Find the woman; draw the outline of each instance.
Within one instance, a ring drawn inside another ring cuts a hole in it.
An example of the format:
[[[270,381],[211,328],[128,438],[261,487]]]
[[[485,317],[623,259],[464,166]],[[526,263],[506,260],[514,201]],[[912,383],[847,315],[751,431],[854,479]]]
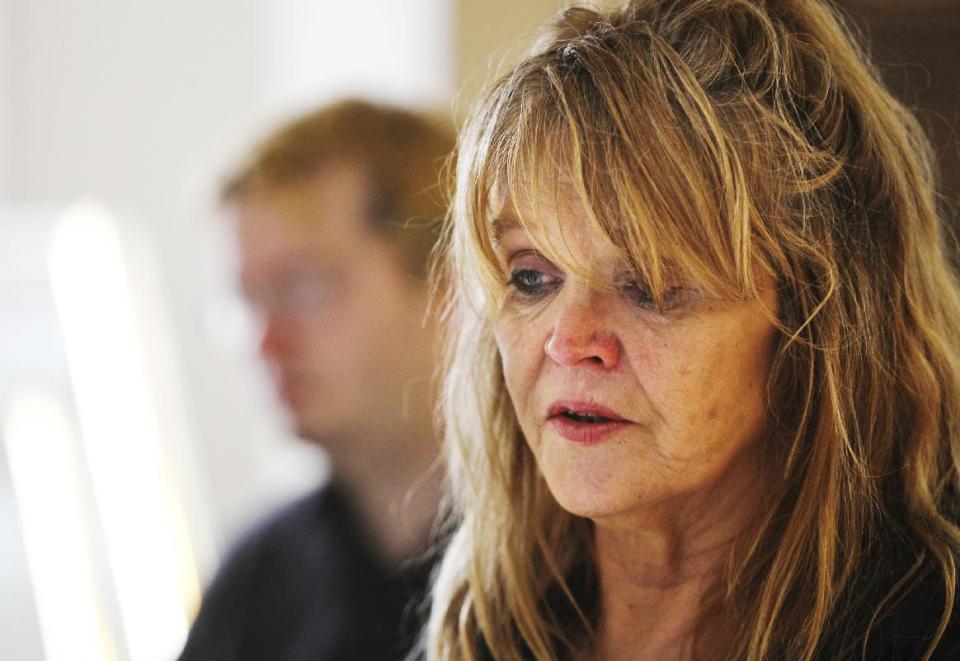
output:
[[[885,91],[837,16],[814,0],[637,0],[612,11],[573,7],[558,17],[535,49],[489,91],[462,134],[455,199],[441,273],[450,336],[443,408],[456,528],[436,581],[426,645],[429,658],[702,658],[717,659],[960,658],[956,589],[960,534],[960,292],[945,252],[928,145],[910,114]]]

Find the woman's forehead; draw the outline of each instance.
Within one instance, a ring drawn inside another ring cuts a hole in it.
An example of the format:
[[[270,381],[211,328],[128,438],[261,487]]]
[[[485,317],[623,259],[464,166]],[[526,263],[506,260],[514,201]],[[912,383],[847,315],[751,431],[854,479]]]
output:
[[[570,186],[558,191],[542,190],[519,196],[505,196],[499,206],[491,209],[489,228],[491,238],[496,244],[509,234],[519,232],[547,244],[572,240],[581,243],[595,241],[601,236],[609,240],[595,221],[592,210],[580,198]]]

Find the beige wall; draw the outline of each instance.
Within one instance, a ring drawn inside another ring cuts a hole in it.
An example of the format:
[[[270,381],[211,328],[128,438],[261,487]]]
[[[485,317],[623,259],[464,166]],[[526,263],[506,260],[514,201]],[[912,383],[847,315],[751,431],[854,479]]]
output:
[[[454,20],[455,42],[455,78],[458,87],[455,102],[456,116],[462,117],[485,83],[493,77],[492,72],[500,72],[526,50],[540,25],[569,3],[564,0],[457,0]]]

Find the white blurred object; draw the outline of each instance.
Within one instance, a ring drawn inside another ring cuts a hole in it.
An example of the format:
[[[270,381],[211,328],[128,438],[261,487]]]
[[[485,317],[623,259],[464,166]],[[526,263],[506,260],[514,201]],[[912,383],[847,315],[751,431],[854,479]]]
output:
[[[137,319],[121,243],[110,212],[94,202],[81,202],[67,209],[53,235],[49,258],[52,284],[77,403],[84,446],[114,582],[129,655],[132,661],[159,661],[173,658],[186,638],[190,605],[197,601],[199,586],[178,489],[160,434],[160,413],[150,387],[148,359]]]
[[[40,388],[23,388],[14,395],[3,413],[2,430],[31,578],[44,649],[47,661],[113,661],[116,657],[93,572],[93,554],[87,528],[80,472],[82,463],[77,455],[75,431],[56,393]]]

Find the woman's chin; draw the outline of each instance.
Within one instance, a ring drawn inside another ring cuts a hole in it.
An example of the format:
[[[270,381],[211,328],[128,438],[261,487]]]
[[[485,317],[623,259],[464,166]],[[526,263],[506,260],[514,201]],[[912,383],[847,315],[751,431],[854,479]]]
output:
[[[585,448],[551,436],[545,436],[536,450],[538,466],[550,492],[561,508],[574,515],[597,520],[629,514],[645,507],[658,489],[640,476],[656,472],[651,468],[642,469],[641,449],[634,447],[626,458],[617,446]]]
[[[609,483],[597,483],[588,472],[582,471],[577,474],[554,478],[547,477],[546,482],[549,490],[559,506],[570,514],[596,521],[613,519],[634,513],[643,507],[642,499],[635,493],[624,493]]]

